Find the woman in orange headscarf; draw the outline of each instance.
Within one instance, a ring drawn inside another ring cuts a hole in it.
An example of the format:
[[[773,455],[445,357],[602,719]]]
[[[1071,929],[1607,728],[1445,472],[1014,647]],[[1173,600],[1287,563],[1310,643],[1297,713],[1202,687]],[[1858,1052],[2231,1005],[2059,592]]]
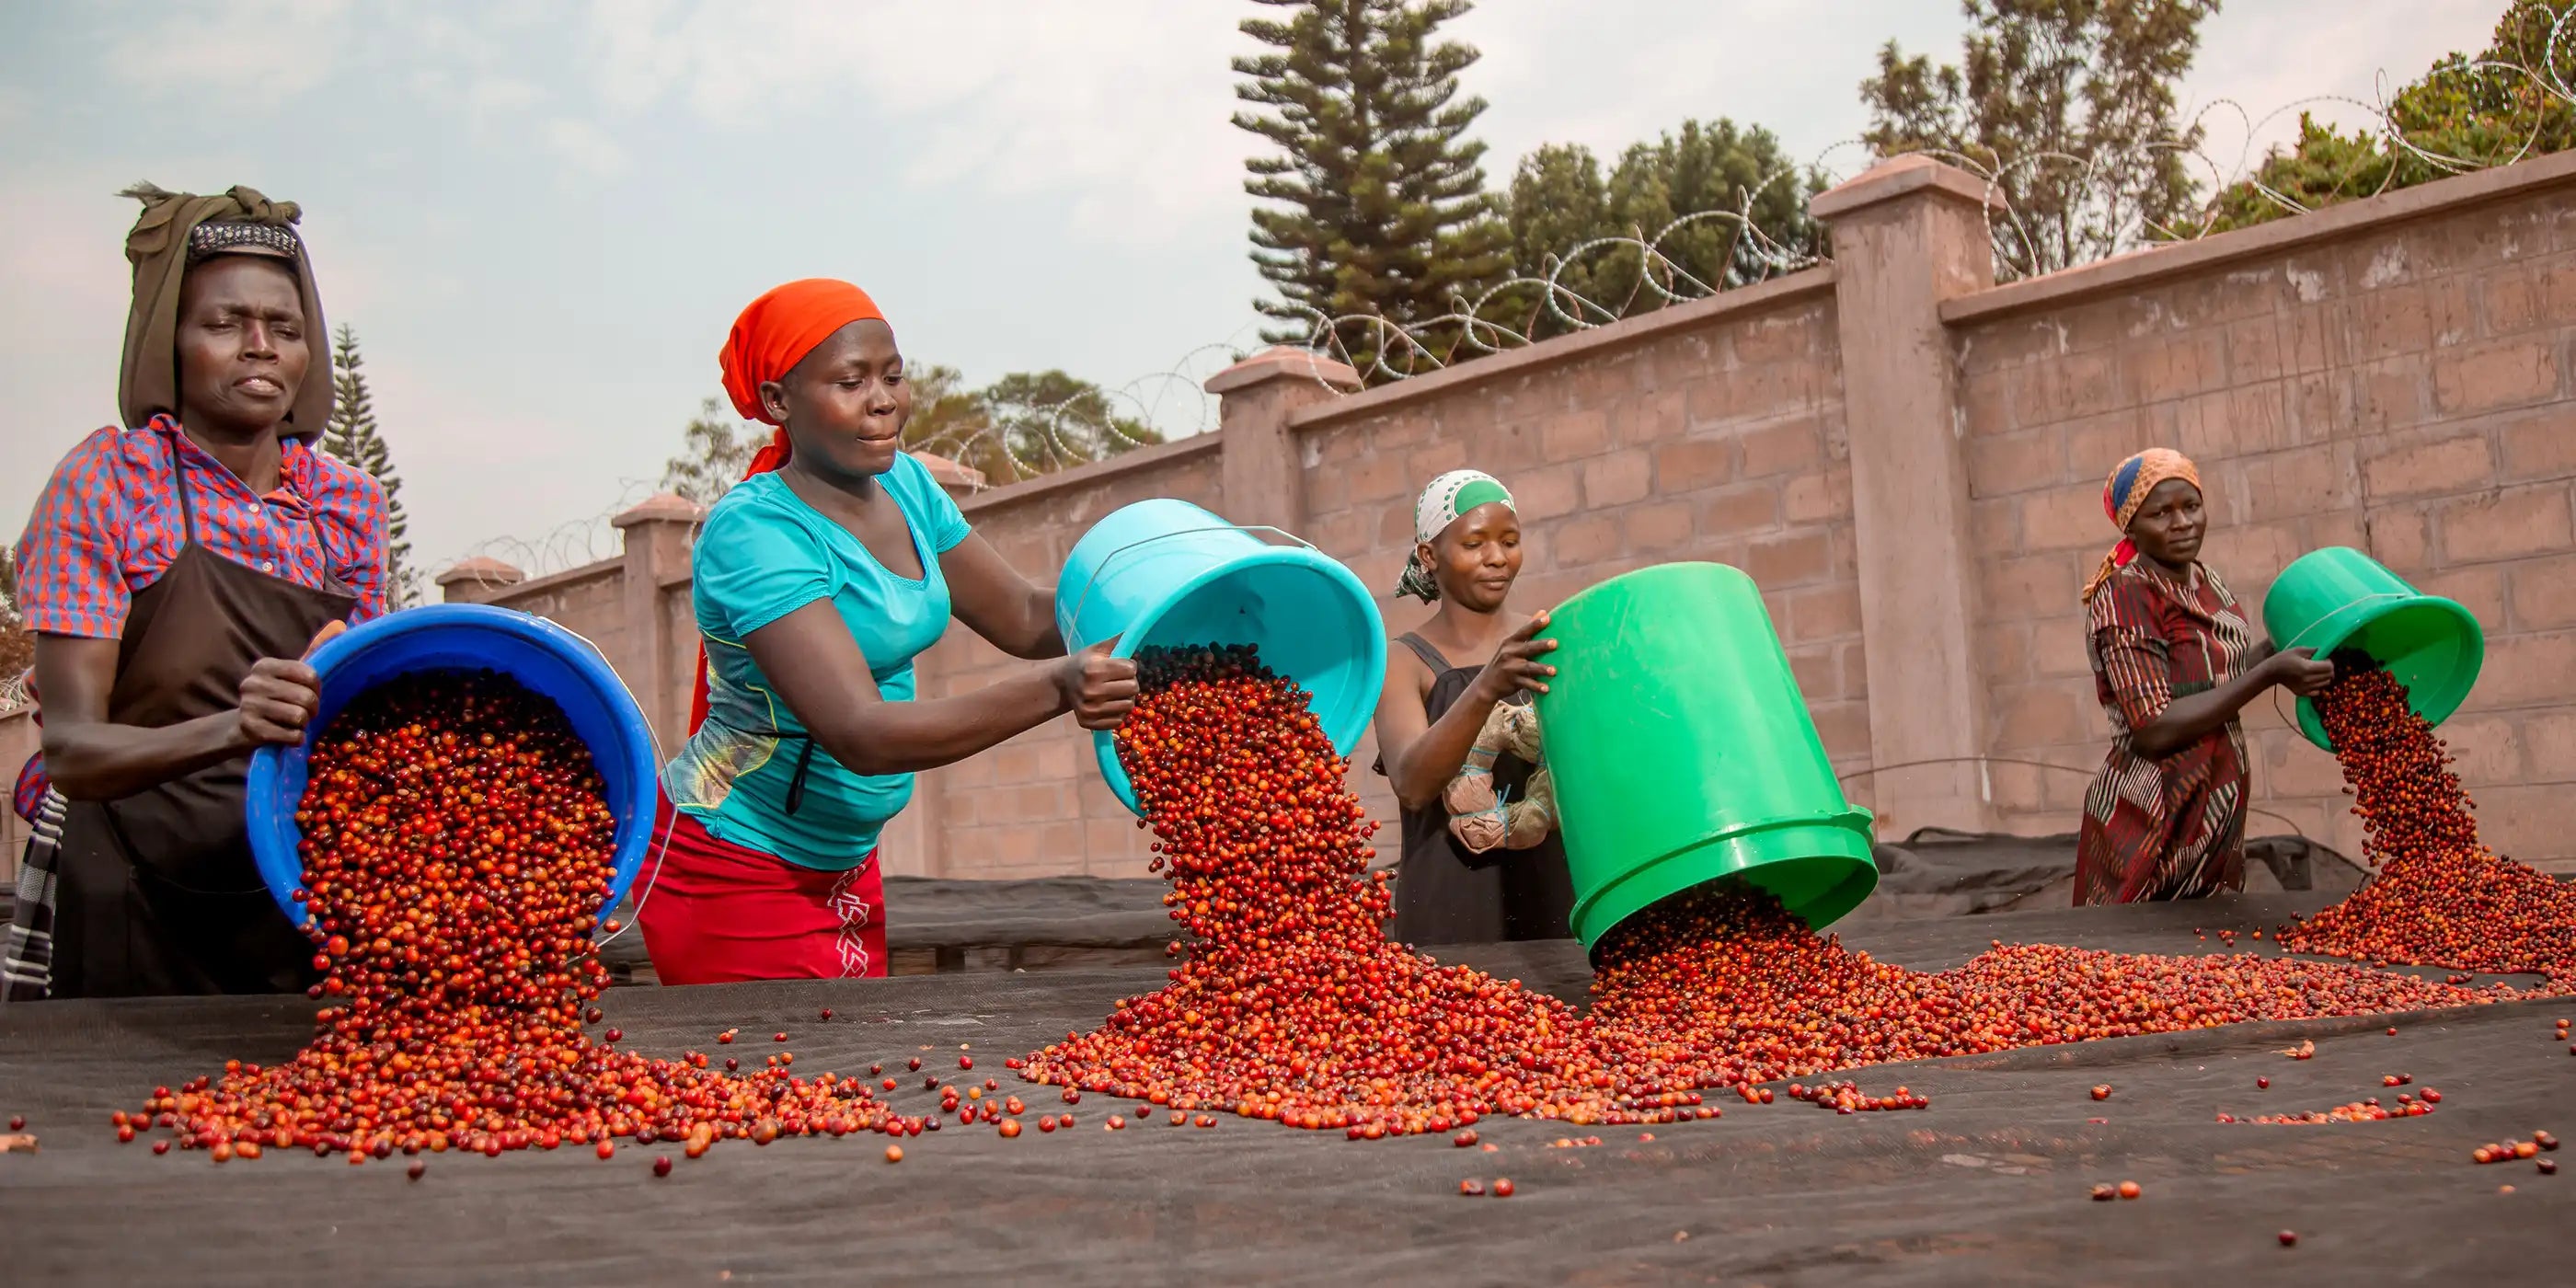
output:
[[[2276,685],[2311,696],[2332,680],[2335,668],[2305,648],[2277,652],[2257,635],[2223,582],[2199,560],[2206,524],[2200,480],[2192,461],[2169,449],[2150,449],[2121,462],[2106,482],[2103,508],[2124,536],[2084,587],[2088,654],[2115,738],[2088,795],[2078,846],[2074,901],[2079,905],[2198,897],[2242,886],[2248,781],[2239,715],[2245,706]]]
[[[868,296],[849,283],[811,278],[775,288],[743,310],[720,357],[725,387],[740,414],[779,427],[744,479],[711,509],[694,549],[693,603],[704,649],[690,739],[666,769],[667,837],[638,902],[638,922],[663,983],[885,974],[882,884],[875,853],[879,831],[910,799],[914,772],[960,761],[1070,711],[1089,729],[1115,726],[1137,694],[1134,663],[1109,657],[1106,644],[1067,658],[1049,592],[1034,588],[969,528],[958,508],[900,442],[913,402],[893,332]],[[1056,660],[957,696],[915,700],[913,658],[940,640],[952,616],[1013,657]]]

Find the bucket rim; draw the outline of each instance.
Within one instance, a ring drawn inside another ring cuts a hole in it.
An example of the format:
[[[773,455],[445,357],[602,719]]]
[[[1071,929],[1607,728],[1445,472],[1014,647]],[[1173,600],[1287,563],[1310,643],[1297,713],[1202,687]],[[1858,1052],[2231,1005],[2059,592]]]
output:
[[[1359,578],[1345,565],[1301,540],[1295,546],[1256,541],[1257,549],[1199,571],[1178,582],[1131,621],[1109,653],[1114,658],[1131,658],[1166,615],[1183,600],[1215,581],[1254,567],[1291,566],[1312,570],[1339,584],[1375,623],[1367,633],[1367,670],[1382,675],[1387,641],[1372,598]],[[1143,814],[1130,779],[1117,757],[1114,729],[1092,731],[1095,757],[1104,781],[1120,804],[1139,817]],[[1318,724],[1338,754],[1347,755],[1368,728],[1375,709],[1375,695],[1371,693],[1348,731],[1336,731],[1322,713],[1316,713]],[[1098,641],[1066,640],[1068,653],[1092,646]]]
[[[1338,572],[1348,586],[1366,596],[1365,586],[1345,566],[1307,545],[1289,546],[1256,541],[1258,549],[1201,570],[1180,581],[1122,631],[1110,655],[1119,658],[1132,657],[1150,631],[1179,602],[1214,581],[1248,567],[1293,564]],[[1069,653],[1097,645],[1097,639],[1065,640]],[[1071,624],[1078,631],[1078,619]],[[1240,525],[1227,525],[1241,531]]]
[[[1568,912],[1569,925],[1588,952],[1619,922],[1613,922],[1586,936],[1579,927],[1607,897],[1686,853],[1760,834],[1801,829],[1817,829],[1852,838],[1858,846],[1852,853],[1819,853],[1799,857],[1809,859],[1841,860],[1870,870],[1874,883],[1878,871],[1872,853],[1874,813],[1856,804],[1836,813],[1772,817],[1715,830],[1636,863],[1618,877],[1583,896]],[[1750,874],[1752,868],[1711,880],[1729,879]],[[1675,893],[1709,882],[1701,880],[1667,893]]]
[[[2442,692],[2426,696],[2409,689],[2409,706],[2429,723],[2440,724],[2465,702],[2484,659],[2484,632],[2473,612],[2457,601],[2441,596],[2415,592],[2397,596],[2363,596],[2318,617],[2309,628],[2334,623],[2312,645],[2303,631],[2296,643],[2276,646],[2313,648],[2315,657],[2325,658],[2359,633],[2398,613],[2429,609],[2459,624],[2465,644],[2463,666],[2456,668]],[[2293,705],[2296,722],[2310,743],[2331,752],[2331,744],[2312,699],[2299,696]],[[2467,672],[2467,683],[2456,683],[2458,670]]]
[[[1759,583],[1741,568],[1718,560],[1674,560],[1633,569],[1593,583],[1568,596],[1548,610],[1552,620],[1574,606],[1594,597],[1608,588],[1631,582],[1636,579],[1672,574],[1682,570],[1710,569],[1721,570],[1754,585],[1759,590]]]

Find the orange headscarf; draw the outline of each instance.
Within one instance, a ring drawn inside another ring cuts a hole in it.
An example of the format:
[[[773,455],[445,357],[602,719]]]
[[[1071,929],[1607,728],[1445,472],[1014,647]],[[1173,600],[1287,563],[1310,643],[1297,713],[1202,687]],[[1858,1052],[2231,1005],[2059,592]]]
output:
[[[792,448],[784,427],[769,414],[758,393],[761,384],[781,379],[818,345],[851,322],[885,319],[867,293],[845,281],[815,278],[785,283],[761,295],[740,313],[719,356],[723,386],[740,416],[778,426],[769,442],[755,453],[744,474],[745,479],[778,469],[789,460]],[[693,735],[703,723],[709,708],[706,654],[701,642],[689,729]]]
[[[2128,565],[2139,553],[2133,541],[2126,536],[2126,527],[2150,493],[2161,482],[2176,478],[2190,482],[2196,490],[2202,485],[2194,463],[2178,451],[2154,447],[2131,456],[2114,469],[2106,481],[2103,502],[2106,514],[2124,534],[2084,587],[2080,600],[2089,605],[2099,590],[2117,570]]]

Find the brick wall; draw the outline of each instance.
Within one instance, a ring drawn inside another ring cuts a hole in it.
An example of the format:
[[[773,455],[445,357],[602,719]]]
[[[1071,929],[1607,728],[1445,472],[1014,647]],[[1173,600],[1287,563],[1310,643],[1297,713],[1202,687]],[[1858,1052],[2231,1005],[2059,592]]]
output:
[[[2576,154],[2563,154],[2038,279],[1992,286],[1980,184],[1929,161],[1893,161],[1818,199],[1839,264],[1358,394],[1335,395],[1330,372],[1274,351],[1217,377],[1222,431],[966,499],[965,513],[1018,569],[1045,583],[1092,520],[1138,498],[1180,496],[1238,520],[1286,526],[1354,567],[1399,633],[1425,613],[1387,594],[1408,546],[1412,492],[1439,471],[1468,464],[1502,475],[1519,495],[1531,547],[1516,603],[1549,604],[1607,576],[1668,559],[1711,559],[1742,566],[1760,582],[1829,754],[1858,777],[1851,792],[1898,835],[1924,823],[2067,832],[2107,733],[2084,659],[2077,589],[2113,536],[2098,508],[2102,474],[2136,448],[2172,444],[2200,461],[2214,511],[2207,557],[2252,611],[2283,564],[2317,545],[2350,544],[2475,611],[2490,636],[2485,675],[2448,732],[2498,848],[2555,869],[2576,869],[2576,841],[2549,807],[2576,783],[2576,191]],[[1098,781],[1088,738],[1063,720],[923,780],[914,806],[885,836],[889,871],[946,876],[1141,875],[1143,839]],[[601,643],[669,741],[684,721],[695,646],[686,597],[690,507],[659,497],[623,518],[623,559],[516,586],[487,569],[451,572],[449,594],[547,611]],[[2261,830],[2292,827],[2357,852],[2332,765],[2260,701],[2248,711]],[[924,695],[959,693],[1019,665],[957,628],[919,663]],[[1362,745],[1354,784],[1382,819],[1391,805]]]
[[[1533,608],[1559,602],[1592,583],[1654,563],[1702,559],[1742,566],[1761,584],[1829,752],[1848,765],[1868,760],[1865,686],[1831,270],[1822,270],[1639,319],[1618,328],[1470,364],[1447,374],[1305,408],[1295,414],[1309,541],[1349,565],[1373,591],[1394,634],[1426,621],[1430,610],[1391,591],[1412,546],[1412,500],[1424,482],[1449,469],[1472,466],[1498,475],[1513,489],[1525,531],[1525,563],[1514,601]],[[1396,817],[1371,738],[1354,755],[1354,783],[1377,819]]]
[[[2126,454],[2151,445],[2177,446],[2202,469],[2212,525],[2204,556],[2254,615],[2273,577],[2299,554],[2328,544],[2360,547],[2420,588],[2468,605],[2488,633],[2487,666],[2465,709],[2445,727],[2491,844],[2536,862],[2576,858],[2576,842],[2552,805],[2576,785],[2576,373],[2576,220],[2563,185],[2475,203],[2430,202],[2365,220],[2289,220],[2197,258],[2172,250],[1956,302],[1950,310],[1968,443],[1978,581],[1986,609],[1979,650],[1993,702],[1995,754],[2093,768],[2108,731],[2086,664],[2078,589],[2111,535],[2099,507],[2103,475]],[[2283,722],[2287,695],[2247,710],[2260,826],[2289,824],[2356,854],[2361,840],[2333,762]],[[2001,819],[2019,829],[2066,826],[2088,784],[2084,776],[2005,764],[1992,771]]]

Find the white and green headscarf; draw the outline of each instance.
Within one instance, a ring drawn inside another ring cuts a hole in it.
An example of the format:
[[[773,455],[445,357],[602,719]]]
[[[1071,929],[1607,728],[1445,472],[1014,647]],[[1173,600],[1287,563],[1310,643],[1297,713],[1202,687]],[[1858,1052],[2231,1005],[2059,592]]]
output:
[[[1419,547],[1432,541],[1463,515],[1483,505],[1497,503],[1512,507],[1511,493],[1497,480],[1484,472],[1461,469],[1439,475],[1424,489],[1417,501],[1415,527],[1417,548],[1399,578],[1397,593],[1436,603],[1440,590],[1430,569],[1422,562]]]

